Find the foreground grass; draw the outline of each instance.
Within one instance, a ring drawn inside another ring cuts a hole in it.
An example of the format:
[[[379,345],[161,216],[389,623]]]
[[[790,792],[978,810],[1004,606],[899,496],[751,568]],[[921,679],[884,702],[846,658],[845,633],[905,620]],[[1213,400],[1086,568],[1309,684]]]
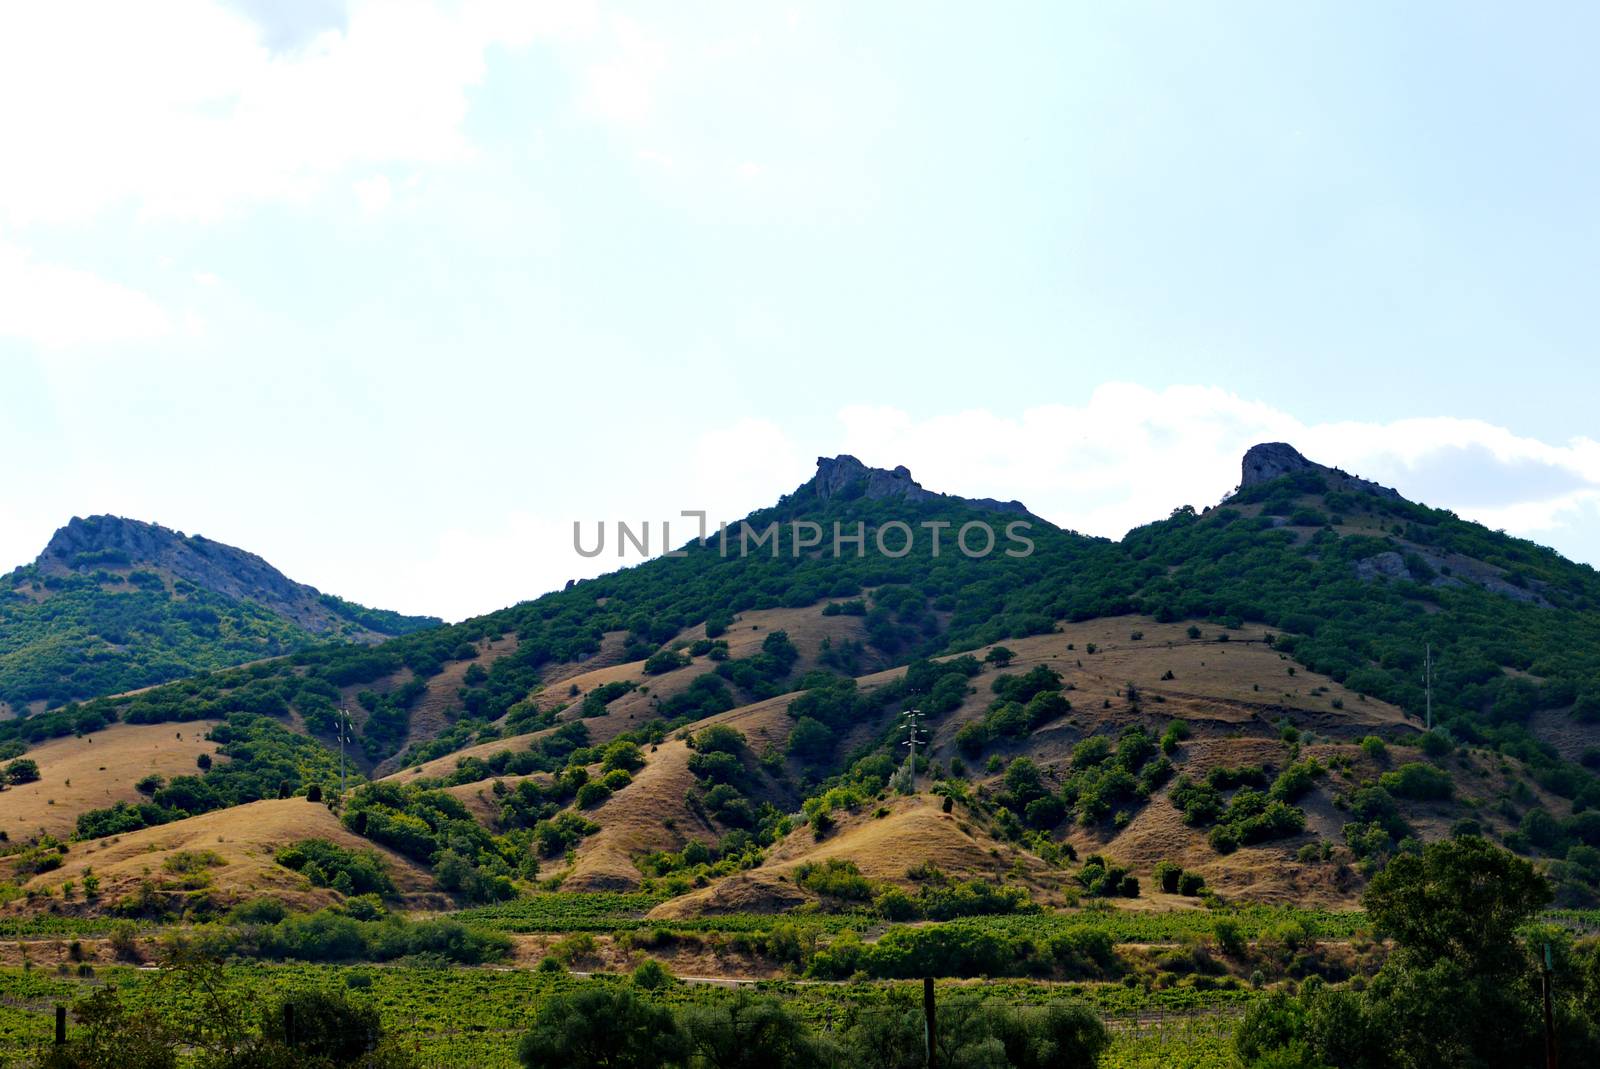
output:
[[[586,983],[625,982],[619,979],[586,980],[563,974],[472,968],[280,965],[237,963],[225,968],[226,983],[254,1003],[293,987],[348,987],[370,998],[380,1011],[385,1027],[419,1055],[424,1064],[451,1069],[513,1069],[516,1044],[542,1002],[552,993]],[[1102,1064],[1120,1069],[1166,1066],[1222,1067],[1234,1020],[1254,994],[1248,991],[1144,990],[1116,984],[1050,984],[1020,981],[982,983],[982,993],[1016,1003],[1037,1003],[1068,996],[1088,1001],[1112,1027],[1116,1042]],[[102,969],[93,977],[64,976],[37,969],[0,969],[0,1064],[17,1059],[51,1034],[53,1006],[83,997],[97,984],[114,984],[131,1004],[174,1015],[199,1012],[197,1001],[173,976],[118,965]],[[841,1027],[863,1008],[892,1003],[920,1005],[920,984],[895,982],[830,985],[777,982],[755,985],[758,990],[782,997],[800,1014],[820,1028]],[[649,996],[671,1005],[731,998],[727,988],[677,983]],[[970,984],[940,983],[946,996]]]

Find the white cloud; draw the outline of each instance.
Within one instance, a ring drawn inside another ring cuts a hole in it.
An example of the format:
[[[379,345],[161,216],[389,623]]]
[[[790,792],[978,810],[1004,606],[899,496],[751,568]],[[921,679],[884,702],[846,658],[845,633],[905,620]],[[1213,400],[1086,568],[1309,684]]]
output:
[[[497,44],[525,44],[540,33],[569,32],[582,23],[552,10],[562,5],[473,4],[447,8],[411,2],[355,3],[344,26],[323,29],[292,51],[273,51],[267,29],[237,10],[206,0],[182,0],[157,7],[116,3],[7,5],[0,13],[0,151],[9,162],[0,172],[0,210],[14,222],[82,220],[117,204],[130,203],[143,215],[209,220],[244,202],[309,196],[344,170],[395,163],[435,163],[465,159],[472,151],[460,127],[468,106],[467,91],[483,77],[486,50]]]
[[[393,196],[390,182],[386,176],[378,175],[371,178],[359,180],[352,183],[352,188],[363,215],[374,216],[382,213],[389,207]]]
[[[610,56],[589,66],[583,74],[582,107],[587,112],[608,121],[629,125],[643,123],[654,111],[657,82],[666,70],[668,63],[667,48],[661,40],[647,33],[637,22],[622,16],[612,16],[607,22],[616,48]]]
[[[0,240],[0,335],[20,338],[49,349],[114,342],[146,340],[167,335],[173,330],[173,317],[148,294],[82,270],[38,262],[24,249]]]

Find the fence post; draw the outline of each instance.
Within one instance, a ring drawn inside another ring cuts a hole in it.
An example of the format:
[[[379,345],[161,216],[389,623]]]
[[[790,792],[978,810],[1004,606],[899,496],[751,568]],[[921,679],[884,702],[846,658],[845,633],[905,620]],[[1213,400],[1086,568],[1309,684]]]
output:
[[[64,1046],[67,1041],[66,1035],[67,1031],[66,1021],[67,1017],[66,1006],[58,1004],[55,1008],[55,1036],[54,1043],[58,1046]]]

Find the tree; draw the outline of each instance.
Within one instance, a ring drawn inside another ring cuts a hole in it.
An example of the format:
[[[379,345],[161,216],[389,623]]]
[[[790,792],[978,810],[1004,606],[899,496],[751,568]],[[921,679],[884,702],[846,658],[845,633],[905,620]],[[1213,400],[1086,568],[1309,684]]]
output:
[[[1016,656],[1013,650],[1003,646],[994,646],[983,660],[1001,669],[1010,664]]]
[[[292,1049],[305,1059],[324,1059],[336,1065],[349,1065],[378,1047],[382,1034],[378,1011],[369,1004],[358,1002],[342,991],[331,989],[292,992],[273,1001],[262,1011],[261,1032],[263,1041]]]
[[[1549,884],[1525,861],[1479,837],[1464,837],[1432,843],[1419,855],[1399,855],[1374,879],[1362,899],[1375,928],[1396,940],[1403,962],[1453,961],[1470,973],[1487,978],[1509,978],[1526,971],[1526,961],[1515,931],[1551,900]]]
[[[38,781],[40,777],[40,770],[35,760],[23,758],[13,761],[4,768],[4,780],[13,785],[19,785]]]
[[[553,995],[538,1012],[532,1027],[520,1042],[518,1054],[521,1064],[529,1069],[652,1069],[683,1064],[687,1046],[670,1011],[649,1003],[630,990],[588,984],[575,992]]]
[[[1276,996],[1253,1005],[1235,1036],[1236,1051],[1252,1069],[1274,1066],[1327,1066],[1336,1069],[1417,1069],[1446,1065],[1470,1069],[1543,1064],[1537,970],[1517,932],[1551,899],[1548,883],[1526,862],[1478,837],[1465,836],[1429,844],[1420,855],[1397,855],[1369,886],[1362,900],[1376,930],[1393,938],[1396,947],[1365,991],[1340,990],[1308,981],[1298,998]]]
[[[822,765],[831,757],[836,743],[835,733],[824,724],[810,717],[801,717],[796,723],[788,741],[788,751],[803,763],[811,765]]]
[[[770,1069],[777,1066],[796,1069],[818,1069],[830,1063],[825,1048],[785,1006],[775,999],[756,997],[742,991],[733,999],[707,1005],[692,1006],[683,1013],[682,1028],[697,1062],[711,1069]]]
[[[123,1006],[115,988],[101,988],[74,1004],[73,1014],[80,1031],[64,1046],[51,1046],[40,1062],[40,1069],[173,1069],[177,1064],[178,1037],[159,1019],[149,1012],[131,1013]]]

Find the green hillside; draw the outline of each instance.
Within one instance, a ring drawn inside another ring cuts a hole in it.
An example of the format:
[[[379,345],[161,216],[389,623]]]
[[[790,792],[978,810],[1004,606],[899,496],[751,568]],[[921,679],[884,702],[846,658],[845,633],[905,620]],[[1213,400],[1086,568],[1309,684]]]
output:
[[[715,640],[736,612],[812,605],[862,618],[863,646],[829,648],[824,670],[852,677],[864,652],[892,665],[1054,631],[1061,623],[1139,613],[1159,621],[1194,620],[1265,635],[1287,665],[1329,677],[1358,698],[1389,702],[1408,713],[1414,741],[1428,701],[1422,675],[1423,650],[1431,644],[1437,667],[1431,709],[1445,753],[1459,743],[1496,749],[1575,814],[1600,807],[1600,782],[1585,765],[1596,753],[1571,741],[1588,737],[1600,696],[1600,576],[1553,553],[1308,464],[1305,468],[1251,486],[1204,513],[1184,508],[1113,543],[1033,522],[1031,554],[971,556],[918,538],[901,558],[871,552],[875,532],[895,525],[1009,523],[1025,515],[955,498],[821,491],[817,480],[747,519],[755,530],[777,522],[777,539],[746,555],[713,541],[470,621],[399,637],[374,647],[319,645],[267,663],[182,680],[129,698],[91,701],[0,726],[0,737],[32,742],[121,720],[144,724],[252,714],[282,719],[296,713],[310,731],[328,737],[338,702],[359,690],[359,744],[373,762],[390,757],[404,744],[418,699],[433,693],[445,707],[447,723],[401,755],[407,765],[556,723],[555,710],[528,700],[553,666],[571,666],[600,652],[607,633],[624,633],[623,660],[681,663],[665,645],[693,625]],[[629,735],[641,744],[706,715],[804,687],[837,715],[812,717],[841,732],[858,716],[877,716],[896,692],[885,690],[871,703],[836,701],[826,677],[791,677],[792,647],[769,640],[757,654],[721,661]],[[805,757],[808,781],[822,782],[862,754],[790,741],[791,752]],[[868,551],[835,557],[794,522],[867,533]],[[560,770],[582,730],[561,748],[517,762],[519,771]],[[1524,843],[1561,854],[1571,835],[1533,828]]]
[[[291,581],[258,557],[203,538],[114,517],[91,517],[65,526],[36,561],[0,577],[0,703],[18,710],[36,702],[52,708],[73,700],[123,692],[245,662],[280,656],[331,640],[368,643],[438,625],[438,620],[366,608]]]

